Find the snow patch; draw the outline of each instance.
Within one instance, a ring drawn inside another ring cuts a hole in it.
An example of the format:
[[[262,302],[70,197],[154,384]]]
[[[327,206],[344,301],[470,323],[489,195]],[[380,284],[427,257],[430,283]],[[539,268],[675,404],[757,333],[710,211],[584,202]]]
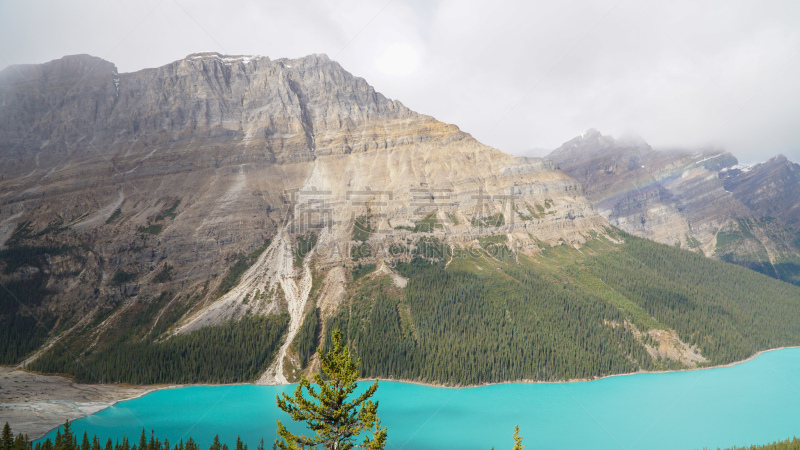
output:
[[[193,61],[209,59],[220,60],[223,64],[230,65],[240,63],[246,64],[252,61],[265,58],[264,56],[258,55],[221,55],[214,53],[209,54],[196,54],[188,57],[187,59]]]
[[[739,164],[735,166],[733,166],[733,169],[741,170],[742,172],[746,173],[751,171],[757,164]]]
[[[719,172],[726,172],[730,170],[738,170],[742,172],[743,173],[747,173],[751,171],[757,166],[761,164],[762,163],[757,163],[755,164],[739,164],[726,168],[723,169]]]
[[[711,156],[710,156],[695,162],[697,164],[699,164],[709,160],[717,158],[724,155],[726,153],[721,153]],[[702,156],[698,154],[694,156]]]

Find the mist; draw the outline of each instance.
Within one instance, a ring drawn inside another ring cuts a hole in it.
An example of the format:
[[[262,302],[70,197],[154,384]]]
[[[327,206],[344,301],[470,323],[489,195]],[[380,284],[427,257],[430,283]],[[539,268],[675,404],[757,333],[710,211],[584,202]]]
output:
[[[100,0],[65,2],[52,0],[32,2],[4,2],[0,4],[0,66],[45,62],[69,54],[87,53],[112,61],[124,72],[159,66],[203,50],[229,54],[255,54],[278,58],[325,52],[351,72],[368,80],[378,91],[420,112],[457,125],[485,143],[510,153],[540,156],[591,127],[615,136],[639,135],[656,148],[716,146],[726,148],[747,164],[781,153],[800,162],[800,82],[800,3],[791,1],[676,1],[672,2],[596,1],[533,2],[440,0],[247,2],[237,0],[228,2],[157,0],[112,3]]]

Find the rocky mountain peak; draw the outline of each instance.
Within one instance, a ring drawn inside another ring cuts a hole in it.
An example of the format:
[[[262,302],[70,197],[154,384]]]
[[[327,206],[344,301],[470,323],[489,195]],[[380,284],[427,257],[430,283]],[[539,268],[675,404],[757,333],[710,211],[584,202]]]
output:
[[[790,161],[784,155],[780,154],[764,162],[738,170],[727,171],[722,174],[725,188],[751,209],[758,216],[775,217],[791,221],[800,219],[800,204],[798,200],[800,196],[800,165]]]
[[[800,210],[800,166],[779,155],[759,164],[739,164],[736,157],[718,146],[695,149],[654,150],[645,143],[630,143],[623,139],[604,139],[592,129],[566,143],[548,156],[563,170],[580,181],[599,212],[612,224],[634,234],[671,245],[678,245],[748,267],[790,282],[800,283],[799,261],[800,247],[795,239]]]
[[[611,154],[616,158],[631,160],[631,170],[638,164],[638,160],[643,153],[651,151],[651,147],[641,138],[628,137],[618,140],[609,135],[604,135],[595,129],[591,128],[582,134],[566,142],[562,146],[550,153],[548,158],[560,165],[580,164],[597,158],[608,159]]]
[[[778,154],[778,155],[774,157],[767,161],[767,163],[774,164],[784,164],[789,163],[791,164],[787,157],[786,156],[782,154]]]
[[[580,137],[584,139],[596,139],[602,137],[602,134],[597,130],[593,128],[590,128],[581,135]]]
[[[69,154],[81,154],[100,147],[105,155],[149,152],[148,147],[169,140],[201,139],[216,147],[220,139],[244,142],[248,151],[265,154],[272,160],[308,160],[316,155],[367,151],[375,140],[372,131],[386,133],[387,121],[399,121],[398,126],[409,126],[409,120],[423,122],[430,119],[412,112],[398,101],[391,100],[376,92],[364,79],[354,76],[323,54],[309,55],[301,58],[272,60],[263,56],[230,55],[209,52],[193,54],[161,67],[120,74],[112,63],[87,55],[68,56],[45,64],[7,68],[0,77],[0,131],[4,137],[0,145],[0,158],[12,156],[18,171],[32,170],[36,160],[52,166]]]
[[[598,130],[591,128],[582,134],[563,144],[560,148],[555,151],[560,152],[573,152],[594,153],[610,147],[614,145],[615,139],[611,136],[603,136]]]
[[[248,314],[290,313],[290,331],[276,361],[281,361],[302,319],[318,274],[326,274],[321,289],[332,297],[319,300],[322,315],[331,314],[344,297],[348,270],[363,264],[386,268],[395,260],[425,254],[435,241],[460,249],[500,241],[515,253],[532,255],[554,245],[578,246],[592,236],[605,233],[607,224],[587,202],[577,182],[542,159],[514,157],[484,145],[454,126],[417,113],[388,98],[323,55],[274,60],[264,57],[199,53],[159,67],[118,75],[112,64],[79,58],[58,63],[75,66],[74,71],[56,70],[52,64],[28,68],[53,94],[52,104],[22,83],[0,82],[0,246],[68,250],[33,266],[15,267],[0,274],[0,281],[41,273],[49,294],[41,308],[89,318],[115,308],[140,308],[171,295],[183,306],[173,319],[184,332]],[[126,322],[125,312],[103,324]],[[284,372],[277,368],[268,379],[280,380]]]

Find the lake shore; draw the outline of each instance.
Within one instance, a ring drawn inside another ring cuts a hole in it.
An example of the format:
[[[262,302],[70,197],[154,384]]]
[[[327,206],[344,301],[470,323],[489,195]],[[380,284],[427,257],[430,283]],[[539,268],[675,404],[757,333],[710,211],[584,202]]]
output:
[[[514,384],[518,383],[541,384],[571,383],[597,381],[615,377],[619,377],[646,374],[658,374],[675,373],[696,371],[718,369],[736,366],[750,361],[765,353],[781,350],[800,348],[800,346],[784,346],[760,351],[745,359],[725,364],[693,368],[656,371],[642,371],[609,375],[593,378],[572,379],[556,381],[527,380],[523,379],[519,380],[487,383],[470,385],[451,385],[399,379],[381,378],[377,381],[384,381],[404,383],[436,388],[461,389],[484,387],[496,385]],[[364,382],[375,381],[374,378],[358,379]]]
[[[218,384],[202,383],[187,385],[149,385],[143,386],[105,384],[101,385],[75,383],[72,379],[57,375],[42,375],[21,370],[16,368],[0,366],[0,425],[6,421],[10,423],[15,434],[21,432],[28,435],[33,439],[38,439],[68,420],[72,421],[98,412],[122,401],[134,399],[158,390],[194,386],[212,386],[255,385],[255,383]],[[463,385],[457,386],[408,380],[383,378],[378,381],[403,383],[435,388],[462,389],[521,383],[539,384],[571,383],[603,380],[609,378],[645,374],[661,374],[725,368],[748,362],[767,352],[796,348],[800,346],[787,346],[760,351],[743,360],[721,365],[688,369],[661,371],[643,371],[586,379],[574,379],[559,381],[520,380],[472,385]],[[358,381],[370,382],[376,379],[366,378]]]
[[[81,384],[68,377],[56,375],[44,375],[25,371],[14,367],[0,366],[0,426],[6,422],[10,424],[14,433],[25,433],[32,439],[37,439],[68,420],[72,421],[98,412],[121,401],[137,398],[155,391],[173,386],[140,386],[120,384]]]

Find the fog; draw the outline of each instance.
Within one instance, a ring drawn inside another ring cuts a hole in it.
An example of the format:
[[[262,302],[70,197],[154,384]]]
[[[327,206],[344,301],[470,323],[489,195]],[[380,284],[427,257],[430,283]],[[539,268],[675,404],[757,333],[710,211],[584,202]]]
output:
[[[761,161],[779,153],[800,162],[800,40],[800,1],[779,1],[554,1],[378,0],[219,2],[182,0],[143,0],[132,2],[42,0],[34,2],[0,2],[0,65],[44,62],[69,54],[88,53],[114,62],[123,73],[162,65],[196,52],[214,51],[226,54],[255,54],[278,58],[325,52],[354,74],[366,78],[377,90],[417,111],[457,125],[485,143],[514,154],[542,155],[591,127],[616,136],[638,134],[656,148],[722,146],[746,162]]]

